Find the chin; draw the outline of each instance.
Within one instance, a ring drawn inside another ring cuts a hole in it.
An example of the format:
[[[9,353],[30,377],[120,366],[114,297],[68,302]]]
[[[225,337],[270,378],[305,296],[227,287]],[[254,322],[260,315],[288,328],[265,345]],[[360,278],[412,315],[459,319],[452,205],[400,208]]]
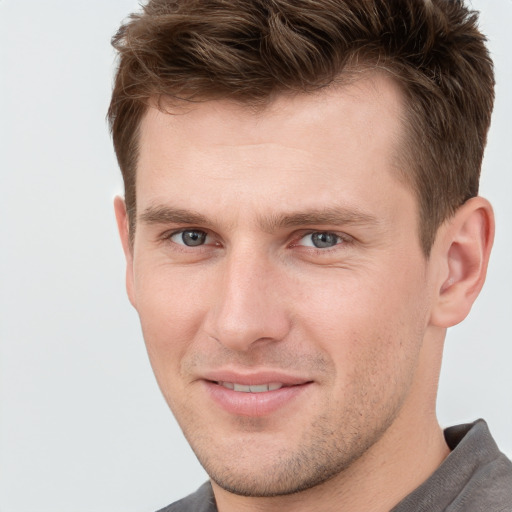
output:
[[[224,457],[215,456],[212,452],[206,456],[196,451],[196,455],[211,479],[221,488],[236,495],[248,497],[272,497],[290,495],[321,485],[342,473],[366,450],[362,446],[353,446],[348,451],[346,446],[336,446],[332,439],[319,438],[314,446],[305,447],[295,451],[288,449],[275,452],[268,450],[266,457],[264,449],[246,450],[239,446],[228,451],[223,451]]]
[[[332,471],[321,471],[315,474],[299,474],[291,468],[268,473],[263,477],[259,471],[257,475],[253,474],[237,475],[215,474],[211,474],[210,477],[217,485],[226,491],[236,495],[248,497],[260,497],[258,498],[292,495],[320,485],[339,474],[343,469]]]

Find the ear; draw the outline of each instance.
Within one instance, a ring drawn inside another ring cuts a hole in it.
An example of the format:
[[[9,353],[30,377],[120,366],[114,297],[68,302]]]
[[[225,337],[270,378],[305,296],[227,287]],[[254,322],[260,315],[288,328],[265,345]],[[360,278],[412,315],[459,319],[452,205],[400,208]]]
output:
[[[459,323],[467,316],[484,283],[491,250],[494,238],[494,217],[492,208],[489,202],[480,196],[468,200],[464,205],[459,208],[453,217],[440,227],[433,249],[432,257],[436,258],[436,265],[439,264],[439,278],[434,291],[436,298],[431,314],[431,325],[447,328]]]
[[[130,233],[129,222],[125,202],[122,197],[116,196],[114,200],[114,209],[119,233],[126,260],[126,286],[128,297],[132,305],[135,307],[135,301],[133,273],[133,247],[130,241]]]

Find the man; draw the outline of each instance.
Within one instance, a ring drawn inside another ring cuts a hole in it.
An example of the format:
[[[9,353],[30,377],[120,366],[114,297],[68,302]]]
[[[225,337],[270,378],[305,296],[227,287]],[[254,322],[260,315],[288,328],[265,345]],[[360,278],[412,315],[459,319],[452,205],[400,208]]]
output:
[[[283,0],[154,0],[122,26],[113,42],[121,55],[109,114],[115,147],[125,184],[125,199],[116,198],[115,209],[126,258],[128,295],[139,315],[148,352],[159,386],[190,444],[211,479],[198,492],[164,509],[168,511],[418,511],[512,511],[512,464],[499,452],[483,421],[442,431],[435,416],[436,391],[446,329],[464,320],[483,284],[495,229],[491,205],[478,195],[479,172],[493,101],[493,69],[474,15],[458,0],[302,0],[294,2]]]

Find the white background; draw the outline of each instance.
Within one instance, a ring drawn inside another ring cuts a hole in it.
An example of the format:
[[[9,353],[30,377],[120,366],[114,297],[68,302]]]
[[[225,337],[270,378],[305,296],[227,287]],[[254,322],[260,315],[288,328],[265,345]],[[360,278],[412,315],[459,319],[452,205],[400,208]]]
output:
[[[104,118],[109,101],[114,55],[109,42],[121,19],[138,7],[134,0],[0,0],[0,467],[0,512],[150,512],[192,491],[206,478],[161,399],[148,363],[137,319],[124,294],[124,259],[117,238],[112,207],[113,196],[123,190]],[[440,388],[439,415],[442,426],[484,417],[503,450],[512,456],[512,340],[512,166],[512,57],[512,0],[473,0],[473,7],[482,10],[481,27],[489,37],[498,81],[495,113],[483,170],[482,191],[495,205],[498,229],[487,285],[467,321],[449,332]]]

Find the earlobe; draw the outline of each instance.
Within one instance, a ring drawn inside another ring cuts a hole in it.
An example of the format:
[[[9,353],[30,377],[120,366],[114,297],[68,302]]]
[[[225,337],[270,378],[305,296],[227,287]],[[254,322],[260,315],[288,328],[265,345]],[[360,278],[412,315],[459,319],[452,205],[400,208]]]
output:
[[[435,301],[431,314],[431,325],[447,328],[457,324],[463,320],[468,314],[484,283],[494,236],[494,217],[492,208],[489,202],[481,197],[476,197],[469,200],[440,228],[433,251],[440,269]]]
[[[129,220],[126,209],[125,201],[120,196],[116,196],[114,200],[114,207],[118,230],[122,245],[126,260],[126,286],[128,297],[132,305],[135,307],[133,279],[133,248],[130,242]]]

